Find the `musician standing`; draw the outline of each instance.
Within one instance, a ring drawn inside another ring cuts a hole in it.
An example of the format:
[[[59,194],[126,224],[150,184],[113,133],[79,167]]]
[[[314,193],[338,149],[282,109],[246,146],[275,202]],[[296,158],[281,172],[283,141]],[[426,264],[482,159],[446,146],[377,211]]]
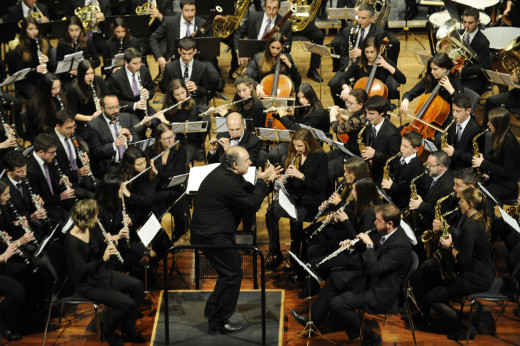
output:
[[[245,182],[243,175],[247,173],[251,163],[248,152],[244,148],[237,146],[229,149],[221,158],[221,164],[204,179],[197,194],[194,204],[194,210],[191,228],[191,240],[193,244],[202,245],[235,245],[235,231],[236,231],[240,214],[245,210],[256,212],[260,207],[269,190],[265,181],[272,181],[275,177],[275,167],[271,166],[264,172],[258,171],[255,187]],[[204,314],[209,319],[209,333],[213,334],[234,332],[242,330],[243,326],[230,324],[229,319],[235,311],[241,284],[242,274],[240,253],[235,249],[219,249],[203,249],[204,254],[218,273],[217,283],[206,304]]]

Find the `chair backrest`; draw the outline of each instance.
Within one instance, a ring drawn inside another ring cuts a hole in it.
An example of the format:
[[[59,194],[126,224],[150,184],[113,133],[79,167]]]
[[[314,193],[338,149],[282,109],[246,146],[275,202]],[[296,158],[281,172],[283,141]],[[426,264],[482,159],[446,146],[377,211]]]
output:
[[[464,94],[468,96],[470,98],[471,102],[471,110],[472,114],[474,114],[476,106],[478,103],[480,99],[480,96],[474,91],[465,87],[464,88]]]
[[[408,283],[411,277],[418,268],[419,264],[419,259],[417,254],[413,251],[412,252],[411,261],[409,269],[401,284],[401,289],[399,299],[400,299],[399,304],[399,306],[403,306],[406,301],[408,298]]]

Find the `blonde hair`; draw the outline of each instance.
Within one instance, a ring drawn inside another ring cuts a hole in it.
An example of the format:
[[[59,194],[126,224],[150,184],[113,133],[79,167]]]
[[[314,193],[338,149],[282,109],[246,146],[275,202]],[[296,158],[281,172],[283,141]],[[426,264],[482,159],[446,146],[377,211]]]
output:
[[[87,199],[85,200],[81,200],[75,203],[71,211],[71,218],[75,226],[83,230],[93,228],[96,223],[98,211],[98,205],[96,200],[92,199]]]

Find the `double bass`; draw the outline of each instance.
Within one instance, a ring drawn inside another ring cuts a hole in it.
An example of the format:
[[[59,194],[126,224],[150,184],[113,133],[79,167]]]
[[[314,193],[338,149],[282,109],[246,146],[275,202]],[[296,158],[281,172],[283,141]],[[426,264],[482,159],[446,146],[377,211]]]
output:
[[[422,120],[415,120],[412,121],[402,129],[401,136],[408,132],[413,131],[420,133],[423,138],[433,141],[436,129],[428,124],[431,124],[437,127],[441,127],[449,115],[450,111],[450,106],[449,102],[443,99],[438,93],[441,87],[439,82],[432,91],[431,93],[427,93],[422,96],[417,105],[415,112],[415,118]],[[439,81],[443,78],[455,73],[459,67],[464,66],[464,58],[459,57],[456,64],[441,77]],[[419,157],[422,153],[424,148],[422,145],[417,153]]]
[[[280,56],[278,55],[277,57],[274,74],[270,74],[266,76],[261,80],[260,84],[265,91],[270,90],[269,96],[286,97],[292,96],[294,93],[294,85],[291,79],[287,76],[283,74],[280,74]],[[265,122],[265,126],[270,128],[279,129],[286,129],[279,119],[274,117],[273,112],[267,114]]]
[[[367,93],[369,97],[377,95],[387,98],[388,96],[388,89],[386,85],[379,79],[375,78],[375,74],[378,67],[377,63],[375,63],[368,77],[363,77],[359,79],[355,83],[353,89],[364,89]],[[389,43],[388,37],[385,37],[381,46],[378,54],[375,60],[376,61],[383,55]]]

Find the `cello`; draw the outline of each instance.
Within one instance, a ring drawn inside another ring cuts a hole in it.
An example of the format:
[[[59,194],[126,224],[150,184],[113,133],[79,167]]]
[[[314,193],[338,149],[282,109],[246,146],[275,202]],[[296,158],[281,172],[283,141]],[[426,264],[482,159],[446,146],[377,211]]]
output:
[[[388,89],[386,85],[379,79],[375,78],[375,74],[378,67],[377,63],[374,62],[374,66],[373,66],[371,71],[369,77],[363,77],[356,81],[354,85],[353,89],[364,89],[367,93],[369,97],[377,95],[387,98],[388,96]],[[388,45],[389,41],[388,37],[385,37],[381,46],[378,54],[375,60],[376,61],[383,55]]]
[[[294,94],[294,86],[292,80],[287,76],[283,74],[280,74],[280,57],[278,54],[275,68],[275,72],[266,76],[261,80],[260,85],[266,90],[271,90],[269,96],[288,97]],[[279,129],[286,129],[279,119],[274,117],[275,111],[267,114],[265,122],[265,126],[270,128]]]
[[[427,93],[422,96],[418,103],[415,111],[416,117],[422,121],[413,120],[401,130],[401,136],[410,131],[416,131],[420,133],[423,138],[433,141],[436,129],[426,124],[434,124],[439,127],[442,127],[450,112],[450,107],[449,102],[443,99],[438,93],[441,87],[439,82],[432,91],[431,93]],[[442,76],[439,80],[456,72],[458,68],[464,66],[464,59],[460,56],[456,64]],[[422,145],[417,153],[419,157],[422,153],[424,148]]]

